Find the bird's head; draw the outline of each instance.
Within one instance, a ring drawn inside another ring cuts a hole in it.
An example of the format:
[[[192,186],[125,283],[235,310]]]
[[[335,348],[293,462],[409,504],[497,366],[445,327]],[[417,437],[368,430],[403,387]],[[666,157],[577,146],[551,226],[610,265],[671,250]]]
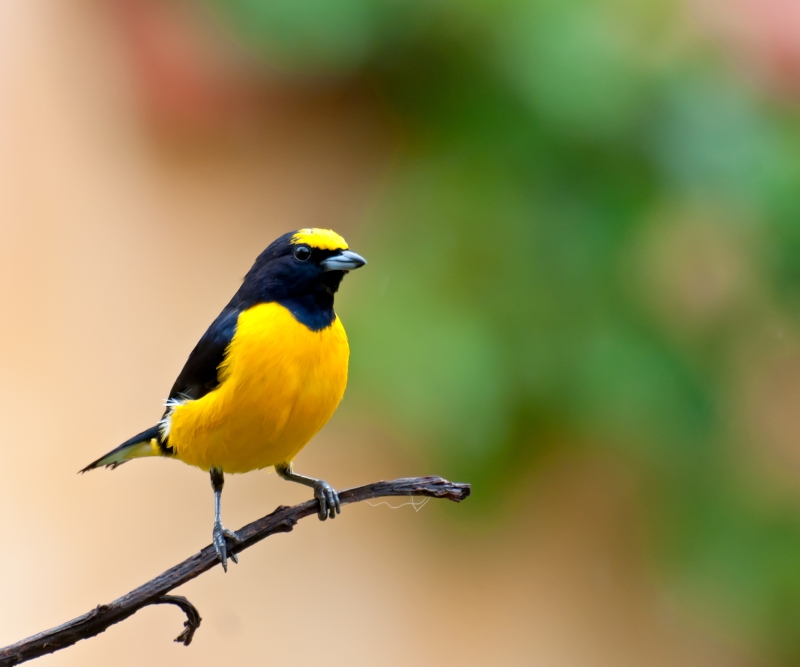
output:
[[[332,295],[336,292],[343,277],[350,271],[364,266],[367,262],[361,256],[350,250],[346,241],[333,230],[310,228],[290,232],[278,238],[261,253],[245,279],[243,287],[246,292],[279,301],[288,298],[295,298],[322,292]]]

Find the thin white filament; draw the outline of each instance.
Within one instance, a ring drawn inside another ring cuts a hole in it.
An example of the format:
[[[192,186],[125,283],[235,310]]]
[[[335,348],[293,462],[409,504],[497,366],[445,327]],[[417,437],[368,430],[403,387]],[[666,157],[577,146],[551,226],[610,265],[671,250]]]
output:
[[[430,497],[426,497],[418,500],[413,498],[409,501],[395,506],[386,501],[382,501],[375,503],[368,501],[364,501],[372,507],[377,507],[382,505],[386,505],[391,509],[399,509],[406,506],[412,506],[417,513],[430,501]]]

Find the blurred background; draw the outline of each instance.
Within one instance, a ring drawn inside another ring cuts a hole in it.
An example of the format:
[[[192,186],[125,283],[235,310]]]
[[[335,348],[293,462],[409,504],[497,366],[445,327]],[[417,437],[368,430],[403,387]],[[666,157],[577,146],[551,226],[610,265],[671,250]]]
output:
[[[55,625],[126,592],[209,543],[214,502],[207,476],[175,462],[150,460],[78,477],[76,470],[161,416],[161,403],[192,346],[232,294],[254,258],[277,234],[312,225],[337,229],[371,264],[346,280],[337,303],[352,346],[350,387],[338,414],[296,462],[298,471],[326,478],[337,488],[402,476],[436,474],[475,485],[466,504],[349,506],[333,525],[309,521],[246,552],[225,576],[219,568],[181,588],[205,619],[189,649],[173,643],[184,618],[173,608],[149,608],[92,640],[40,660],[43,665],[392,665],[419,664],[586,666],[796,665],[800,660],[800,8],[791,0],[114,0],[4,0],[0,5],[0,468],[0,646]],[[224,514],[231,529],[309,494],[265,471],[227,479]]]

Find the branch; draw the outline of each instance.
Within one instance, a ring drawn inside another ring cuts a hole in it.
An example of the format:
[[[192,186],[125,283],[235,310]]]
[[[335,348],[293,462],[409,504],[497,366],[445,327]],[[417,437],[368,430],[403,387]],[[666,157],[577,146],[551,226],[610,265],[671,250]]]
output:
[[[219,561],[213,546],[209,545],[199,552],[134,590],[106,605],[99,605],[89,612],[61,625],[0,649],[0,667],[10,667],[43,655],[55,652],[103,632],[112,625],[123,621],[144,607],[155,604],[172,604],[181,608],[187,615],[184,632],[174,641],[189,645],[202,619],[194,606],[184,597],[167,595],[170,591],[218,565]],[[339,494],[342,505],[380,497],[399,496],[426,496],[460,502],[470,495],[471,487],[467,484],[452,483],[439,477],[421,477],[382,481],[344,491]],[[229,544],[229,553],[239,553],[273,534],[291,531],[299,519],[317,514],[318,504],[315,499],[292,507],[280,506],[270,514],[247,525],[237,532],[242,541],[237,544]]]

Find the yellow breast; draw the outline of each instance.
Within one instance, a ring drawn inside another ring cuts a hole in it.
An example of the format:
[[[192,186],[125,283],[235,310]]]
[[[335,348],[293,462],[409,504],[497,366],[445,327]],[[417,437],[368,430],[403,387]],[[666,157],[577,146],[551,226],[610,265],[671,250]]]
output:
[[[169,441],[179,459],[206,470],[215,467],[231,473],[244,472],[291,461],[332,416],[344,393],[347,380],[349,348],[345,331],[338,317],[325,329],[315,332],[298,322],[287,309],[276,303],[259,304],[240,314],[237,329],[220,370],[221,385],[199,400],[189,401],[176,407],[171,418]]]

